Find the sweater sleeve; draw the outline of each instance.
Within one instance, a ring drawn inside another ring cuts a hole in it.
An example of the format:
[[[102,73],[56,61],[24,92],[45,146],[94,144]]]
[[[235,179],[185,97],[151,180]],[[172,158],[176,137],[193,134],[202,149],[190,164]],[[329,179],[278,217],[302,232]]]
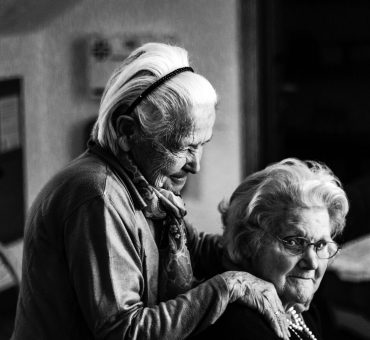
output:
[[[215,234],[208,234],[203,232],[199,233],[187,220],[186,224],[188,248],[191,255],[194,274],[198,280],[207,279],[215,275],[225,271],[224,265],[224,253],[221,241],[221,235]]]
[[[219,276],[213,277],[184,294],[172,300],[161,302],[157,305],[148,307],[144,303],[143,295],[148,288],[144,277],[143,258],[145,254],[140,243],[140,236],[126,224],[122,217],[122,212],[118,213],[114,206],[105,196],[87,201],[72,213],[65,222],[64,235],[65,250],[69,271],[70,279],[81,311],[88,327],[96,339],[183,339],[195,330],[203,329],[218,319],[227,306],[229,297],[227,287],[223,279]]]

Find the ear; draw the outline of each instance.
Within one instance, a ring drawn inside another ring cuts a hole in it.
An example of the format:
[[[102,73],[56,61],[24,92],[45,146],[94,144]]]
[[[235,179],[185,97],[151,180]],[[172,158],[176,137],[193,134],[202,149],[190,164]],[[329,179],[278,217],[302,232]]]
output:
[[[127,152],[131,149],[132,145],[132,138],[137,131],[137,125],[135,121],[132,117],[123,115],[118,117],[116,124],[116,128],[119,146],[121,147],[123,151]]]

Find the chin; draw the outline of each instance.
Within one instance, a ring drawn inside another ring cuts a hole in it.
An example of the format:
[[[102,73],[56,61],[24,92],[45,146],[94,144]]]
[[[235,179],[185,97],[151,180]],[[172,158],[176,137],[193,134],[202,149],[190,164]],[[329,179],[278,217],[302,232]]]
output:
[[[300,303],[294,305],[294,307],[297,313],[301,313],[306,311],[309,310],[310,306],[311,300],[309,301],[304,304]]]
[[[170,191],[174,193],[175,194],[179,195],[184,187],[185,185],[185,181],[182,182],[184,183],[175,183],[174,181],[168,180],[163,183],[162,188]]]
[[[297,312],[301,313],[309,309],[314,294],[311,293],[306,291],[304,292],[301,290],[295,290],[286,292],[281,297],[284,306],[287,306],[287,309],[293,305]]]
[[[180,195],[182,190],[184,186],[180,186],[169,184],[167,185],[165,184],[164,183],[163,188],[172,192],[176,195]]]

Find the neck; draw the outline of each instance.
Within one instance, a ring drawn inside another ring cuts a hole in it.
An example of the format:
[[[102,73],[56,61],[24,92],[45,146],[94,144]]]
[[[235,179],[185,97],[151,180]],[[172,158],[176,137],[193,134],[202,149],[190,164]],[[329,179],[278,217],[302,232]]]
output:
[[[300,336],[304,334],[306,334],[305,338],[309,338],[311,340],[317,340],[316,336],[313,333],[306,324],[303,319],[301,315],[297,313],[295,309],[292,307],[288,310],[289,316],[287,319],[289,326],[288,326],[291,333],[295,335],[298,339],[304,339]]]

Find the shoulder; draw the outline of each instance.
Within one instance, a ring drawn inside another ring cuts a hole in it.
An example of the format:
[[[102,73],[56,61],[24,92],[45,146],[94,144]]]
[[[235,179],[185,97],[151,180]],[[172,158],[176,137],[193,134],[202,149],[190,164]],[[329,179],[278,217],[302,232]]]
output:
[[[310,309],[302,314],[304,320],[306,324],[310,329],[316,337],[318,339],[322,339],[322,335],[321,322],[319,311],[315,305],[311,303]]]
[[[85,153],[74,160],[61,170],[54,175],[43,188],[42,193],[49,196],[51,192],[57,192],[61,194],[64,192],[74,192],[90,196],[103,193],[109,171],[108,165],[96,157],[87,153]]]
[[[39,211],[45,214],[52,212],[54,215],[57,211],[62,214],[61,216],[67,217],[82,205],[87,204],[92,201],[108,202],[117,205],[117,210],[124,205],[126,211],[130,210],[134,211],[134,207],[128,190],[123,182],[118,178],[107,164],[97,157],[88,153],[84,153],[51,178],[41,191],[33,204],[33,211]]]
[[[212,339],[254,340],[256,339],[263,340],[279,340],[277,336],[264,319],[258,312],[238,303],[233,303],[228,306],[223,314],[216,322],[216,323],[198,335],[197,339],[203,339],[205,340]]]

